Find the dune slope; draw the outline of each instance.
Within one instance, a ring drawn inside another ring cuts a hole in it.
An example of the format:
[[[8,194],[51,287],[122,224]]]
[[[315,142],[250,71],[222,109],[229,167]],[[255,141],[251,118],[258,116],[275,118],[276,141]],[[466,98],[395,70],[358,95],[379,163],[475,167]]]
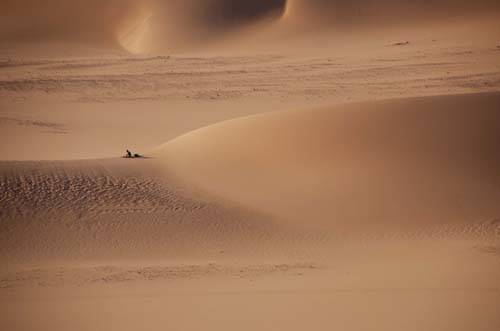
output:
[[[0,42],[36,42],[59,41],[88,44],[101,47],[120,48],[135,52],[162,51],[174,51],[201,48],[211,42],[223,39],[225,35],[270,17],[272,22],[280,21],[285,24],[272,24],[263,30],[259,29],[252,32],[264,38],[279,31],[272,40],[283,45],[282,36],[304,31],[311,37],[325,29],[342,27],[355,30],[364,25],[378,29],[397,23],[404,26],[424,22],[459,19],[461,24],[473,18],[498,17],[500,6],[496,0],[460,1],[444,0],[431,1],[361,0],[354,1],[334,0],[257,0],[242,0],[238,1],[218,0],[203,1],[199,0],[177,1],[170,0],[80,1],[49,0],[43,3],[34,0],[6,1],[0,3]],[[308,30],[313,26],[320,26],[319,30]]]
[[[266,217],[234,205],[228,205],[192,191],[187,191],[175,184],[175,179],[158,170],[157,164],[151,159],[136,160],[108,159],[110,160],[22,162],[0,162],[0,260],[3,266],[58,261],[81,261],[147,259],[173,259],[214,255],[229,247],[244,248],[252,243],[265,241],[273,236],[272,223]]]
[[[460,233],[474,231],[472,224],[498,224],[493,221],[500,217],[500,175],[497,170],[500,166],[497,144],[500,138],[500,93],[417,98],[342,106],[331,109],[274,113],[230,121],[193,132],[164,145],[159,152],[171,170],[204,190],[266,212],[272,213],[302,227],[317,228],[335,233],[368,234],[428,230],[433,233]]]
[[[286,17],[310,24],[320,23],[323,25],[328,24],[332,25],[347,24],[352,26],[356,23],[367,22],[382,24],[397,23],[411,23],[428,19],[439,19],[448,18],[468,16],[489,14],[500,9],[498,2],[493,0],[470,1],[466,0],[409,1],[389,0],[356,0],[352,1],[346,0],[287,0]]]

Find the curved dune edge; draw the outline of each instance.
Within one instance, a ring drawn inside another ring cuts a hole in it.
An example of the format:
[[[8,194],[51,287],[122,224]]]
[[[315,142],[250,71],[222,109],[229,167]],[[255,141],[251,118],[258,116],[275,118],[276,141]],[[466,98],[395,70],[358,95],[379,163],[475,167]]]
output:
[[[0,162],[0,284],[2,311],[8,312],[1,321],[2,329],[87,329],[89,325],[112,325],[119,330],[164,329],[166,325],[174,329],[255,330],[278,324],[288,330],[333,328],[349,330],[369,329],[376,325],[388,331],[423,324],[430,330],[489,329],[493,325],[500,325],[497,309],[500,246],[499,221],[489,218],[498,213],[498,153],[493,150],[498,140],[499,93],[489,94],[411,99],[343,106],[332,109],[274,113],[225,122],[190,133],[163,146],[156,158],[29,162]],[[207,318],[193,318],[193,313],[204,310]],[[463,217],[450,222],[445,216],[454,214]],[[267,209],[286,218],[259,212]],[[436,217],[429,219],[416,218],[427,213]],[[203,195],[192,183],[210,192]]]
[[[239,32],[241,27],[252,27],[256,22],[265,21],[280,22],[263,30],[258,28],[249,33],[265,37],[277,33],[273,41],[278,42],[284,35],[305,32],[313,39],[318,31],[309,29],[317,25],[320,32],[330,28],[357,29],[361,26],[386,27],[394,24],[403,25],[460,18],[460,25],[469,19],[481,18],[485,16],[497,18],[500,11],[499,1],[489,0],[470,1],[466,0],[412,1],[411,3],[392,0],[371,1],[363,0],[350,1],[340,0],[243,0],[239,1],[217,0],[190,0],[181,2],[170,0],[134,0],[76,1],[50,0],[43,3],[34,0],[4,1],[0,6],[0,42],[32,42],[65,41],[125,49],[132,52],[142,52],[199,48],[211,41],[222,39],[226,33]]]
[[[329,109],[275,113],[229,121],[192,132],[162,146],[157,153],[171,171],[186,181],[210,193],[286,220],[287,224],[303,228],[338,234],[382,234],[427,231],[446,234],[474,232],[484,227],[489,234],[498,235],[500,187],[500,157],[497,150],[497,144],[500,138],[500,93],[430,97],[347,105]]]
[[[233,120],[204,128],[182,136],[160,147],[153,158],[134,160],[111,159],[107,160],[22,162],[0,162],[0,204],[0,260],[7,264],[39,261],[149,259],[181,259],[214,257],[313,256],[317,250],[349,239],[419,239],[488,238],[497,240],[499,235],[500,159],[496,149],[500,136],[500,93],[430,97],[346,105],[328,109],[280,112]]]

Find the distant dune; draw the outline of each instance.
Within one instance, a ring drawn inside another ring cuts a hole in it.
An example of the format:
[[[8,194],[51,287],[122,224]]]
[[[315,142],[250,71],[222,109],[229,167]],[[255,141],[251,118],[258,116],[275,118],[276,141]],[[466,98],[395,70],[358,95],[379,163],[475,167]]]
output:
[[[362,22],[386,25],[390,23],[412,23],[428,19],[447,19],[457,17],[463,18],[479,14],[490,14],[494,11],[500,11],[500,4],[494,0],[481,0],[477,1],[461,0],[436,0],[432,1],[418,0],[401,1],[396,0],[288,0],[285,16],[308,24],[335,25],[343,24],[353,26]]]
[[[129,19],[134,21],[146,7],[144,1],[128,0],[101,0],[78,1],[52,0],[45,1],[27,0],[8,0],[0,2],[0,42],[14,42],[18,41],[25,42],[62,41],[74,43],[83,42],[98,45],[113,46],[117,41],[117,33]]]
[[[500,11],[500,4],[494,0],[480,0],[476,1],[462,0],[455,1],[449,0],[424,1],[368,0],[345,1],[341,0],[276,0],[242,1],[212,0],[208,1],[136,0],[73,1],[51,0],[43,2],[31,0],[7,0],[0,3],[0,42],[37,41],[69,41],[116,48],[123,47],[131,51],[166,50],[197,48],[211,40],[217,40],[223,34],[253,23],[261,19],[270,18],[274,21],[282,21],[286,26],[278,29],[282,32],[292,29],[295,34],[298,27],[319,25],[322,29],[343,26],[355,29],[365,24],[382,27],[392,23],[409,24],[438,19],[460,19],[494,15]],[[264,36],[274,31],[275,27],[265,33],[259,32]]]

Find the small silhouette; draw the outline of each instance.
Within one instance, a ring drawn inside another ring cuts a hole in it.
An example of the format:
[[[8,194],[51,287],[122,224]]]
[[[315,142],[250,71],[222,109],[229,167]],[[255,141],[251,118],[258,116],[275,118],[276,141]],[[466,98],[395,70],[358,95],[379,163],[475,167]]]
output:
[[[142,158],[144,157],[140,154],[131,152],[131,151],[127,149],[125,155],[122,157],[127,158]]]

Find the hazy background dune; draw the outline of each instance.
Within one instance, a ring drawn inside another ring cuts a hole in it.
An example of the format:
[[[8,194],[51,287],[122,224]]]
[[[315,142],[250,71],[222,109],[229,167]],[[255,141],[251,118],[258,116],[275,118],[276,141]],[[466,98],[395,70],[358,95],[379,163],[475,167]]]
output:
[[[410,24],[427,19],[444,19],[469,18],[479,14],[484,15],[500,9],[498,2],[493,0],[470,1],[466,0],[434,0],[430,1],[418,0],[403,1],[397,0],[356,0],[352,1],[344,0],[288,0],[287,5],[286,16],[304,21],[311,24],[320,23],[324,25],[350,25],[362,23],[375,23],[379,24],[402,23]]]
[[[123,47],[136,52],[201,48],[211,40],[217,40],[226,34],[263,20],[269,23],[280,22],[279,27],[275,24],[255,31],[264,40],[276,33],[274,42],[280,42],[280,38],[300,32],[300,28],[309,30],[314,27],[328,29],[356,30],[366,25],[378,29],[396,24],[400,26],[406,26],[425,21],[429,23],[441,20],[456,22],[477,18],[494,17],[500,12],[500,6],[497,1],[491,0],[468,1],[464,0],[456,1],[447,0],[425,1],[417,0],[404,2],[393,0],[359,1],[323,0],[304,1],[300,0],[242,1],[211,0],[207,1],[132,0],[120,1],[111,0],[99,1],[72,1],[52,0],[42,3],[32,0],[10,1],[0,3],[1,19],[0,42],[39,41],[62,41],[110,47]]]
[[[82,1],[49,0],[44,2],[28,0],[5,0],[0,5],[1,16],[0,28],[1,26],[0,41],[20,41],[30,42],[53,41],[64,41],[74,43],[83,42],[99,44],[106,46],[117,42],[116,34],[128,19],[136,20],[146,5],[144,1],[128,0],[123,1],[111,0],[100,1],[94,0]]]

